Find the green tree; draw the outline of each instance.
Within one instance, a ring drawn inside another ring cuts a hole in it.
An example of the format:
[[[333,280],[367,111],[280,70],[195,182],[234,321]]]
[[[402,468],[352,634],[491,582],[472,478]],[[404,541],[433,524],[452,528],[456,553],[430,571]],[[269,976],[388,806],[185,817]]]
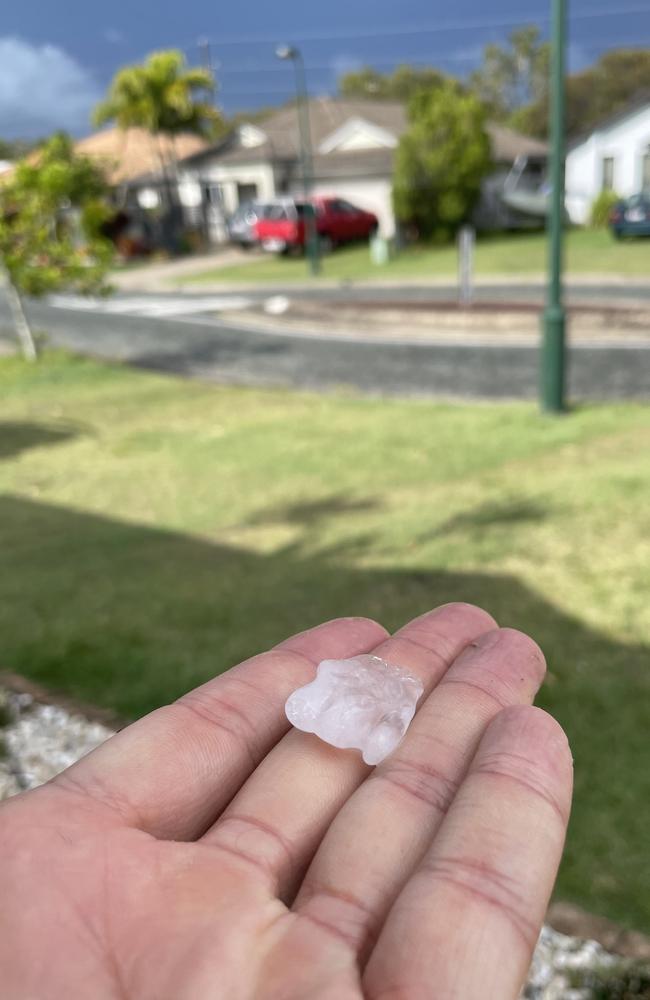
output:
[[[521,114],[521,109],[532,105],[545,104],[547,100],[550,58],[550,45],[542,40],[539,28],[532,25],[516,29],[510,35],[506,45],[490,44],[485,47],[482,66],[470,76],[470,86],[486,105],[491,117],[508,122],[515,127],[526,126],[526,116]]]
[[[9,140],[0,138],[0,160],[12,161],[21,159],[42,144],[43,140],[33,140],[19,139]]]
[[[183,54],[179,50],[153,52],[143,64],[122,68],[114,77],[105,100],[96,107],[94,114],[95,123],[99,125],[113,121],[121,128],[139,127],[149,132],[156,147],[163,174],[167,178],[171,164],[175,164],[176,157],[167,153],[159,141],[162,136],[171,139],[172,152],[174,138],[183,133],[191,133],[207,138],[216,137],[223,128],[222,116],[209,98],[216,88],[213,74],[205,68],[187,68]]]
[[[58,133],[45,144],[33,162],[22,161],[11,176],[0,188],[0,280],[6,291],[16,330],[24,355],[32,361],[36,356],[34,340],[22,305],[22,294],[38,296],[64,287],[87,293],[103,290],[106,271],[112,257],[112,244],[101,235],[101,226],[111,214],[105,200],[106,186],[102,175],[91,161],[75,154],[70,138]]]
[[[409,126],[400,141],[396,154],[393,190],[393,200],[396,216],[403,223],[415,225],[422,236],[439,238],[450,235],[469,215],[480,192],[481,182],[491,165],[490,141],[485,128],[486,117],[485,108],[476,96],[463,92],[453,83],[449,82],[437,90],[416,92],[409,105]]]
[[[570,136],[593,130],[605,119],[621,111],[638,97],[650,93],[650,49],[619,49],[606,52],[590,67],[567,78],[567,130]],[[538,101],[525,111],[540,125],[537,134],[546,134],[541,130],[547,126],[546,102]]]
[[[435,89],[441,87],[447,79],[440,71],[432,67],[417,68],[403,63],[390,74],[383,74],[369,66],[343,75],[338,82],[339,93],[342,97],[367,99],[408,101],[420,89]]]
[[[638,97],[650,92],[650,49],[619,49],[606,52],[591,66],[580,72],[569,76],[566,82],[566,113],[568,134],[573,136],[593,130],[604,120],[622,110]],[[545,92],[530,103],[520,108],[511,116],[510,124],[532,135],[545,138],[548,130],[548,100]]]

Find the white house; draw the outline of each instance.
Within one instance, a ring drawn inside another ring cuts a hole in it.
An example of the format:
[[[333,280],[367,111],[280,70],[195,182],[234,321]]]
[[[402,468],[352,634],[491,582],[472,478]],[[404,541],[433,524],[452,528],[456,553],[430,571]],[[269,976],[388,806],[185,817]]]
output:
[[[313,151],[314,195],[338,195],[377,215],[382,233],[389,238],[396,231],[392,205],[392,181],[395,150],[408,122],[404,105],[396,102],[324,98],[310,99],[308,108]],[[181,179],[187,194],[193,186],[197,199],[202,192],[209,237],[216,242],[224,237],[223,220],[245,201],[255,199],[264,200],[301,191],[300,140],[295,106],[289,106],[275,112],[259,123],[243,124],[223,142],[188,157],[180,165]],[[491,123],[488,128],[499,191],[508,178],[527,191],[540,183],[545,169],[547,149],[546,144]],[[518,225],[525,213],[495,198],[486,190],[484,213],[489,212],[495,225],[495,204],[498,209],[497,225]]]
[[[584,224],[589,221],[593,200],[604,190],[612,190],[624,198],[650,188],[650,98],[646,97],[604,122],[590,134],[575,141],[569,147],[566,163],[566,205],[571,221],[577,224]]]

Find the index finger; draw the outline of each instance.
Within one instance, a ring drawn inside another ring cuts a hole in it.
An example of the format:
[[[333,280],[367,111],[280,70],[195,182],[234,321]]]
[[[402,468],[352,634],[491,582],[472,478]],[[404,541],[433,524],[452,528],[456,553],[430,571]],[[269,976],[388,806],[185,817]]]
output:
[[[371,650],[388,635],[384,627],[366,618],[340,618],[295,635],[268,652],[255,656],[131,725],[57,777],[49,788],[79,793],[100,803],[121,822],[141,829],[163,839],[193,840],[208,828],[259,763],[290,727],[283,710],[288,694],[313,678],[315,664],[326,658],[346,658]]]

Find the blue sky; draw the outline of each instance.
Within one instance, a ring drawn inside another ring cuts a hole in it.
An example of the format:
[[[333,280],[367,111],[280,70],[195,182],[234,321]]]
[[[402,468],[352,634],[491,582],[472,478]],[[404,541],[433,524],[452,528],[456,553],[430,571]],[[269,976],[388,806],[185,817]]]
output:
[[[0,137],[41,135],[61,126],[79,135],[90,131],[89,112],[119,65],[137,60],[155,48],[180,47],[192,63],[199,60],[197,41],[202,36],[210,38],[220,86],[219,101],[227,112],[285,101],[293,93],[289,68],[273,58],[274,44],[284,41],[296,42],[304,52],[312,93],[332,92],[337,74],[367,63],[386,71],[399,62],[431,64],[462,77],[477,64],[484,43],[503,39],[516,24],[537,23],[547,31],[549,0],[457,0],[452,4],[429,0],[332,0],[320,5],[302,0],[227,2],[180,0],[163,4],[158,0],[113,0],[109,6],[84,0],[23,0],[4,6],[0,27]],[[650,0],[571,0],[570,62],[573,69],[582,68],[611,46],[650,46]]]

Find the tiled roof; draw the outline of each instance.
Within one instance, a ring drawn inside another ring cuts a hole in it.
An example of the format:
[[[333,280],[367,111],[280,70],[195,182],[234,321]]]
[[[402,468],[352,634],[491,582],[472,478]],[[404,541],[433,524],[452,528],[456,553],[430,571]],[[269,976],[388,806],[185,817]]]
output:
[[[124,130],[114,127],[98,132],[75,143],[75,151],[90,158],[103,168],[110,184],[117,184],[132,180],[140,176],[160,172],[161,168],[161,154],[168,158],[172,154],[179,160],[210,147],[210,143],[200,137],[189,134],[180,135],[173,140],[163,136],[155,138],[144,129],[134,128]]]
[[[395,102],[325,98],[310,99],[309,114],[316,176],[337,176],[351,171],[355,173],[391,171],[394,153],[390,148],[375,148],[319,154],[318,150],[322,142],[351,119],[363,119],[399,138],[408,125],[405,105]],[[299,158],[300,141],[296,108],[292,105],[273,113],[255,126],[267,137],[258,145],[251,146],[238,142],[236,133],[227,144],[202,150],[190,159],[197,165],[205,158],[217,158],[220,164],[233,165],[263,162],[295,161]],[[547,145],[539,140],[525,136],[499,124],[488,123],[487,129],[492,145],[493,158],[498,162],[512,163],[518,155],[547,155]]]

